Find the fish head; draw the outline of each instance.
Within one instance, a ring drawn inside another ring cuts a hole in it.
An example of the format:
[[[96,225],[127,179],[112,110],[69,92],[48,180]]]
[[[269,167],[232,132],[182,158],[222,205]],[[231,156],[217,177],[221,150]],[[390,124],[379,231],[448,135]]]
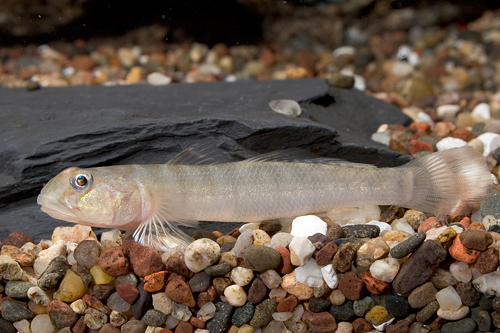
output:
[[[84,169],[72,167],[64,170],[48,182],[43,188],[37,199],[42,211],[57,219],[97,227],[110,227],[119,228],[135,221],[141,213],[142,203],[140,187],[133,182],[129,181],[106,168],[98,168]]]

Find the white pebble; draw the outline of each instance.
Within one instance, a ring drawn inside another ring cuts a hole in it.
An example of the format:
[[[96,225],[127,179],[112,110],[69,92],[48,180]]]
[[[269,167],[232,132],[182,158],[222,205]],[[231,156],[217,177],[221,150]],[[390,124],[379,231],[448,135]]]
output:
[[[339,279],[337,274],[333,266],[333,264],[329,264],[321,268],[322,277],[330,289],[334,289],[338,286],[339,282]]]
[[[315,250],[315,247],[310,240],[304,237],[294,237],[292,241],[290,242],[289,247],[291,254],[291,258],[292,264],[298,266],[304,265],[311,257]],[[295,253],[298,263],[293,263],[294,259],[293,257]]]
[[[414,71],[414,67],[410,64],[408,62],[400,61],[395,61],[391,69],[391,74],[400,77],[405,77],[409,75]]]
[[[174,302],[163,292],[157,292],[159,293],[154,293],[152,296],[152,301],[153,307],[154,309],[162,312],[167,315],[171,314],[173,307]]]
[[[191,318],[192,314],[188,307],[186,305],[174,302],[171,314],[171,316],[181,321],[187,321]]]
[[[278,246],[287,247],[288,247],[290,243],[294,237],[291,234],[283,232],[279,232],[274,235],[273,236],[270,243],[270,247],[274,248]]]
[[[449,286],[445,288],[436,293],[436,299],[438,302],[441,309],[446,310],[451,310],[453,311],[458,310],[462,303],[460,296],[452,286]]]
[[[300,216],[296,218],[292,221],[292,228],[290,234],[296,237],[308,237],[313,235],[317,233],[322,233],[320,234],[326,235],[327,227],[327,223],[318,217],[314,215],[307,215],[305,216]]]
[[[397,219],[393,221],[391,225],[392,229],[393,230],[397,230],[406,232],[410,234],[414,234],[415,233],[414,229],[410,226],[405,218],[400,218],[402,219]]]
[[[430,125],[434,125],[434,123],[430,115],[425,112],[421,111],[420,110],[417,114],[417,121],[420,122],[430,124]]]
[[[87,304],[82,299],[78,299],[70,304],[71,309],[76,313],[79,314],[85,314],[85,312],[87,308]]]
[[[489,104],[485,103],[478,103],[480,104],[476,105],[471,113],[471,116],[478,122],[483,122],[488,120],[491,119],[491,113]]]
[[[391,257],[387,257],[387,258],[376,260],[371,264],[369,269],[373,277],[380,280],[387,282],[392,282],[399,271],[400,265],[397,259]]]
[[[436,108],[436,112],[438,117],[441,118],[453,119],[460,110],[460,106],[456,105],[448,104],[444,105],[441,105]]]
[[[446,320],[454,321],[459,320],[463,318],[468,315],[469,311],[469,307],[465,306],[463,306],[456,310],[446,310],[441,308],[437,310],[437,315],[442,318]]]
[[[51,333],[56,332],[56,328],[54,327],[48,314],[41,314],[34,317],[31,323],[31,329],[32,333]]]
[[[27,321],[29,320],[23,319],[22,320],[14,322],[13,325],[17,330],[17,333],[31,333],[30,326],[30,322]]]
[[[77,262],[74,257],[74,251],[78,245],[77,243],[72,242],[68,242],[66,243],[67,255],[67,261],[69,265],[73,265],[77,263]]]
[[[356,51],[356,49],[352,46],[342,46],[340,47],[339,47],[332,52],[332,56],[335,58],[342,56],[351,56],[355,55]]]
[[[253,231],[249,229],[244,229],[241,233],[237,240],[233,249],[234,253],[237,257],[242,258],[244,254],[246,249],[251,245],[253,244]]]
[[[455,279],[461,282],[469,282],[472,278],[472,273],[469,267],[469,265],[463,262],[457,262],[459,261],[452,263],[449,270]]]
[[[164,325],[165,328],[168,329],[172,330],[173,329],[177,326],[180,321],[180,320],[171,315],[169,315],[168,314],[167,319]]]
[[[51,297],[43,290],[39,287],[35,286],[28,289],[27,294],[28,298],[35,304],[44,306],[48,306],[48,305],[51,301]]]
[[[66,246],[64,240],[59,240],[54,244],[47,249],[40,252],[38,258],[34,262],[33,268],[36,275],[38,277],[43,273],[51,261],[55,258],[61,256],[66,256]]]
[[[281,283],[282,279],[280,275],[274,270],[269,270],[260,274],[260,278],[267,288],[272,289],[277,288]]]
[[[292,320],[296,321],[300,321],[305,311],[304,307],[302,304],[298,304],[293,311],[293,315]]]
[[[273,111],[289,116],[297,117],[301,114],[302,110],[300,106],[296,101],[288,99],[282,99],[278,100],[272,100],[269,102],[269,106]]]
[[[492,151],[492,148],[493,140],[499,137],[500,137],[500,135],[496,133],[488,132],[478,135],[477,139],[484,143],[484,148],[483,155],[486,156]]]
[[[242,267],[237,267],[233,269],[232,268],[230,275],[231,280],[236,284],[240,286],[244,286],[250,283],[254,276],[253,271],[250,269]]]
[[[477,151],[482,154],[483,154],[484,150],[484,145],[482,141],[476,138],[474,138],[468,142],[467,145],[472,147]]]
[[[117,243],[118,239],[121,234],[119,229],[111,229],[113,230],[103,232],[100,237],[100,239],[101,243],[105,241],[109,241],[115,243]]]
[[[493,272],[482,275],[478,278],[474,279],[472,283],[477,287],[479,291],[487,296],[500,296],[500,271],[499,270]]]
[[[372,134],[371,139],[373,141],[389,146],[390,140],[390,132],[388,131],[384,131],[382,132],[377,132]]]
[[[344,321],[343,322],[339,322],[337,326],[337,331],[336,329],[335,333],[350,333],[353,331],[353,327],[352,323]]]
[[[272,316],[274,320],[283,322],[289,320],[291,317],[292,319],[293,313],[291,312],[274,312],[272,315]]]
[[[457,138],[450,137],[446,137],[446,138],[441,139],[436,145],[438,151],[442,151],[447,150],[453,148],[462,147],[467,145],[467,142],[461,139]]]
[[[296,268],[295,271],[296,281],[300,283],[304,284],[310,287],[318,287],[322,286],[323,282],[321,268],[317,265],[315,260],[311,258],[307,261],[305,265]]]
[[[214,317],[215,316],[216,308],[214,304],[215,303],[209,302],[205,304],[204,304],[197,313],[196,316],[199,319],[205,322]]]
[[[221,253],[219,245],[215,242],[207,238],[202,238],[194,241],[188,246],[185,252],[185,263],[188,269],[195,273],[199,272],[208,267],[216,263],[220,258]]]
[[[254,230],[253,231],[253,236],[255,241],[259,241],[263,243],[264,244],[268,244],[271,240],[271,238],[264,230],[258,229]]]
[[[171,83],[172,79],[164,74],[162,73],[157,72],[153,72],[153,73],[148,74],[146,79],[147,83],[154,86],[158,86],[167,85]]]
[[[224,295],[226,298],[228,303],[233,306],[240,307],[244,305],[246,303],[247,299],[247,295],[243,288],[241,286],[237,285],[233,285],[226,287],[224,291]]]
[[[109,296],[107,300],[107,306],[111,309],[122,313],[128,311],[131,307],[129,303],[122,299],[120,295],[116,292],[115,292]]]
[[[492,225],[497,224],[497,222],[496,218],[492,215],[487,215],[481,220],[483,225],[485,228],[485,230],[488,230]],[[476,221],[480,221],[478,220],[473,220]]]

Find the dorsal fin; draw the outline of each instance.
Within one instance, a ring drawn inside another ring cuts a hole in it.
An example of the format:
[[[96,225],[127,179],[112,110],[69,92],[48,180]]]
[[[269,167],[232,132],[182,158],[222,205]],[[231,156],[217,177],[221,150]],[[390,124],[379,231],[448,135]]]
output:
[[[220,151],[211,143],[208,142],[196,144],[188,148],[181,152],[169,161],[167,164],[174,165],[206,165],[223,163],[229,161],[225,154]]]

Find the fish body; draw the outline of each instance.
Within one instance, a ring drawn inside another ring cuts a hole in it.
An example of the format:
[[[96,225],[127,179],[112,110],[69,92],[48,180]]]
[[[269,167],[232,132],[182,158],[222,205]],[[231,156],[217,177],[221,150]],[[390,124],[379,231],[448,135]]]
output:
[[[493,189],[493,180],[481,154],[468,146],[431,154],[396,168],[379,168],[368,165],[334,161],[322,159],[302,162],[257,160],[205,165],[166,164],[162,165],[126,165],[81,169],[73,167],[65,170],[51,180],[42,190],[38,198],[42,210],[55,218],[96,227],[108,227],[136,231],[134,235],[137,240],[158,248],[175,246],[190,240],[171,222],[192,225],[199,221],[240,222],[255,222],[294,217],[307,214],[322,213],[341,207],[353,207],[369,205],[395,205],[430,212],[454,215],[467,214],[479,207],[480,200]]]

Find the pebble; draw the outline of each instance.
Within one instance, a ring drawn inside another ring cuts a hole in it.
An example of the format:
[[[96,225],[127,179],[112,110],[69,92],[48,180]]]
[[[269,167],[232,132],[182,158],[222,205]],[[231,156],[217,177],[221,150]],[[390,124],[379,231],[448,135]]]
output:
[[[365,319],[372,324],[372,325],[377,326],[381,325],[388,320],[389,314],[386,308],[380,305],[376,305],[368,311],[365,316]]]
[[[337,324],[334,316],[328,312],[322,312],[316,313],[306,310],[302,316],[302,320],[308,324],[311,329],[315,332],[321,333],[325,333],[335,331],[337,328]]]
[[[354,243],[348,242],[342,245],[336,253],[333,258],[332,264],[335,270],[343,273],[349,271],[351,267],[352,262],[356,253],[356,249]]]
[[[6,245],[11,245],[20,248],[29,242],[32,243],[34,242],[33,238],[29,235],[23,232],[14,232],[10,234],[1,242],[0,247],[1,248]]]
[[[343,227],[342,228],[344,232],[346,238],[373,238],[377,237],[380,233],[380,228],[376,225],[360,224],[362,225],[350,225]]]
[[[51,297],[43,290],[39,287],[38,286],[34,286],[27,290],[27,297],[35,304],[39,305],[46,306],[50,303],[51,299]]]
[[[0,255],[0,276],[1,276],[8,280],[21,280],[23,276],[23,271],[21,267],[14,259],[9,256],[5,255]]]
[[[461,298],[457,292],[452,286],[449,286],[445,288],[436,293],[436,298],[442,310],[450,310],[454,311],[458,309],[462,304]]]
[[[401,294],[409,294],[413,289],[427,281],[432,275],[440,263],[446,258],[447,254],[446,252],[439,243],[433,240],[428,240],[423,243],[405,262],[396,276],[393,282],[393,287],[395,291]]]
[[[234,307],[229,304],[221,302],[215,304],[217,310],[212,320],[208,323],[206,327],[210,333],[221,333],[226,332],[229,328],[231,324],[231,319],[234,309]]]
[[[68,269],[61,282],[56,292],[54,293],[53,298],[65,302],[72,302],[82,297],[85,293],[86,287],[81,277],[72,271]]]
[[[490,273],[482,275],[471,282],[476,286],[479,291],[487,296],[500,296],[500,271],[495,271]]]
[[[84,321],[87,326],[91,329],[96,329],[96,330],[100,329],[105,325],[107,321],[107,317],[106,314],[96,309],[92,308],[88,308],[84,317]]]
[[[239,285],[232,285],[227,287],[224,291],[224,295],[226,298],[228,303],[233,306],[238,307],[243,306],[247,301],[247,295],[243,288]]]
[[[292,264],[296,266],[301,266],[305,264],[312,256],[316,248],[310,240],[304,237],[294,237],[292,241],[291,241],[289,245],[290,253],[290,259]]]
[[[126,323],[128,319],[125,315],[117,311],[113,310],[110,314],[110,324],[114,326],[115,327],[119,327]]]
[[[461,262],[455,262],[450,265],[449,271],[457,281],[463,282],[467,282],[471,281],[472,275],[472,273],[469,267],[470,266],[465,263]]]
[[[104,251],[100,254],[99,261],[99,265],[102,271],[112,276],[116,277],[124,275],[128,273],[129,269],[129,265],[128,261],[123,252],[123,248],[121,246],[117,246]]]
[[[99,246],[96,241],[91,239],[87,239],[80,242],[77,246],[74,251],[74,257],[78,264],[83,266],[89,269],[93,267],[97,262],[99,258],[100,250]]]
[[[24,299],[28,298],[28,290],[33,287],[34,287],[34,284],[30,282],[20,281],[8,281],[5,286],[5,290],[4,291],[7,296],[14,298],[19,298]]]
[[[469,264],[474,263],[477,259],[480,253],[479,251],[471,249],[466,248],[462,243],[460,237],[455,237],[453,241],[452,245],[449,249],[449,252],[452,257],[456,260]]]
[[[210,276],[223,276],[227,274],[231,271],[231,267],[229,263],[225,262],[205,268],[204,272]]]
[[[321,312],[326,311],[330,308],[331,304],[327,299],[314,297],[309,300],[309,310],[312,312],[317,313]]]
[[[321,272],[323,279],[329,288],[334,289],[338,286],[339,280],[339,278],[332,264],[329,264],[321,268]]]
[[[295,268],[295,277],[297,282],[304,284],[310,287],[320,287],[324,284],[322,274],[321,267],[317,265],[315,260],[311,258],[302,266]]]
[[[375,278],[371,275],[370,271],[364,271],[360,276],[369,292],[375,295],[382,294],[386,292],[390,289],[390,285],[387,282],[379,280]]]
[[[441,308],[437,310],[437,315],[443,319],[451,321],[454,321],[459,320],[463,318],[468,315],[469,311],[469,307],[463,306],[455,310],[446,310]]]
[[[56,332],[56,328],[53,324],[49,315],[47,314],[41,314],[34,317],[31,323],[31,327],[32,333],[52,333]],[[0,324],[0,330],[3,332],[2,328]],[[5,331],[6,333],[9,331]],[[14,333],[16,332],[15,330]]]
[[[431,282],[427,282],[422,285],[416,288],[409,294],[408,298],[408,302],[412,308],[421,308],[425,306],[436,299],[437,290]]]
[[[305,300],[311,298],[313,294],[313,288],[310,287],[304,284],[300,283],[296,281],[295,272],[284,275],[282,278],[282,282],[281,284],[282,288],[286,290],[289,294],[296,296],[300,300]]]
[[[160,311],[153,309],[149,309],[144,315],[141,319],[146,325],[159,327],[163,325],[167,319],[167,315]]]
[[[241,326],[249,322],[252,318],[253,317],[255,308],[253,304],[249,302],[247,302],[242,306],[235,309],[234,314],[233,314],[231,319],[231,323],[236,326]]]
[[[201,292],[207,290],[210,285],[211,280],[211,276],[204,272],[201,272],[194,274],[189,281],[190,289],[191,287],[192,292]]]
[[[296,101],[288,99],[281,99],[279,100],[272,100],[269,102],[269,106],[273,111],[289,116],[297,117],[301,114],[301,110],[302,111],[300,106]]]
[[[500,219],[500,193],[496,192],[495,192],[488,194],[481,202],[480,210],[483,217],[485,217],[489,215],[493,216],[496,219]]]
[[[139,296],[132,305],[131,310],[132,310],[132,314],[135,318],[140,319],[144,313],[148,310],[151,305],[152,301],[152,296],[150,292],[145,291],[143,287],[144,283],[142,281],[137,287],[137,288],[139,292]]]
[[[425,232],[419,232],[411,236],[395,246],[390,250],[390,253],[393,258],[400,259],[413,252],[423,243],[426,237]]]
[[[446,286],[456,285],[458,282],[449,271],[441,268],[437,268],[435,273],[431,276],[431,281],[434,286],[438,289],[442,289],[448,287]]]
[[[267,288],[271,289],[276,288],[281,284],[282,279],[280,275],[274,270],[269,270],[260,274],[260,278]]]
[[[356,317],[356,313],[354,312],[353,305],[353,301],[348,300],[344,303],[340,305],[337,305],[332,302],[332,306],[330,308],[330,312],[337,320],[344,321],[353,321]]]
[[[276,312],[277,304],[270,299],[266,299],[255,307],[254,315],[250,321],[249,324],[255,328],[261,328],[267,325],[272,319],[272,313]]]
[[[385,301],[385,306],[390,316],[397,318],[403,318],[408,316],[411,312],[411,308],[409,303],[406,298],[396,295],[389,295]]]
[[[197,304],[190,288],[188,284],[183,276],[176,276],[168,282],[165,291],[166,295],[175,302],[184,304],[189,307],[193,307]]]
[[[122,326],[121,327],[121,332],[124,333],[145,333],[147,326],[147,325],[140,320],[131,320],[127,322]]]
[[[246,250],[243,257],[246,267],[252,270],[257,271],[266,271],[271,269],[275,269],[280,264],[281,260],[281,254],[276,250],[272,248],[264,246],[256,245],[250,245]]]
[[[136,275],[143,277],[147,276],[160,271],[164,269],[164,265],[158,251],[135,242],[126,242],[126,251],[128,255],[130,261],[130,265]]]
[[[234,283],[242,287],[245,286],[250,283],[254,276],[253,271],[250,269],[243,267],[237,267],[233,269],[232,269],[230,274],[230,278],[232,279]]]
[[[467,318],[454,322],[449,322],[444,324],[441,328],[441,332],[446,333],[470,333],[474,332],[476,328],[476,324],[473,319],[468,318]]]
[[[270,244],[270,247],[274,248],[278,247],[282,247],[284,248],[288,247],[290,243],[294,237],[291,234],[283,232],[279,232],[272,236]]]
[[[266,297],[268,293],[268,289],[267,288],[260,278],[256,278],[252,283],[248,291],[248,301],[252,303],[257,304],[264,300]]]
[[[438,309],[439,309],[439,304],[437,301],[433,301],[431,302],[430,302],[423,308],[419,311],[418,311],[416,315],[416,319],[417,321],[422,323],[426,323],[436,314]]]
[[[59,256],[50,261],[46,268],[43,272],[38,279],[37,283],[43,290],[47,290],[54,289],[58,286],[64,277],[68,268],[68,265],[64,256]]]
[[[375,301],[369,296],[365,297],[361,299],[353,301],[353,309],[355,313],[358,317],[364,317],[365,314],[374,306],[375,306]]]
[[[450,137],[446,137],[446,138],[441,139],[436,145],[438,151],[442,151],[454,148],[466,146],[467,142],[461,139],[457,138]]]
[[[485,251],[493,242],[493,238],[489,232],[482,230],[465,230],[459,235],[461,243],[467,248],[472,249],[480,251]]]
[[[356,262],[357,266],[369,267],[374,261],[385,257],[389,254],[390,248],[384,240],[381,237],[378,237],[370,239],[359,248],[356,255]]]
[[[47,306],[47,312],[50,317],[53,324],[56,328],[60,329],[66,327],[70,327],[78,321],[78,315],[74,312],[70,306],[63,302],[58,300],[54,300]]]
[[[321,266],[324,266],[328,264],[333,258],[338,249],[337,245],[333,242],[329,242],[316,253],[315,259],[317,264]]]
[[[346,299],[352,300],[356,300],[360,298],[364,285],[363,281],[353,272],[349,271],[342,275],[338,287],[339,290],[345,295]]]
[[[392,282],[400,270],[400,266],[398,260],[393,258],[389,257],[383,259],[374,261],[369,268],[372,276],[376,279],[387,282]]]

